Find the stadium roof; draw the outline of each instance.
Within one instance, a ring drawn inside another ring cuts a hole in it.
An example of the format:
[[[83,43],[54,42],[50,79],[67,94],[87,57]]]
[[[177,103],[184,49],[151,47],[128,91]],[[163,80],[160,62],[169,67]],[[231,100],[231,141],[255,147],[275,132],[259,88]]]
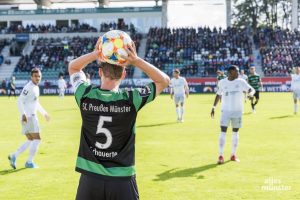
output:
[[[124,3],[129,2],[127,3],[134,2],[152,2],[156,4],[157,5],[159,5],[159,3],[171,1],[173,2],[178,1],[186,2],[186,6],[190,4],[187,2],[204,2],[211,2],[213,1],[213,5],[220,5],[219,1],[224,1],[222,0],[215,0],[216,2],[213,0],[0,0],[0,5],[7,6],[15,6],[24,5],[35,4],[39,7],[37,8],[47,7],[51,7],[51,5],[58,4],[63,4],[84,3],[92,3],[96,5],[97,4],[101,7],[107,6],[111,3]],[[223,4],[223,3],[224,2],[220,3]]]
[[[47,3],[47,2],[52,4],[59,3],[83,3],[96,2],[94,3],[101,2],[124,2],[141,1],[147,1],[151,2],[162,1],[160,0],[0,0],[0,5],[7,4],[42,4]]]
[[[0,5],[4,5],[21,4],[36,4],[40,5],[49,4],[66,3],[101,3],[118,2],[134,2],[139,1],[152,2],[171,1],[183,1],[181,0],[0,0]],[[210,1],[208,0],[197,0],[200,1]],[[193,1],[191,0],[184,0],[187,1]]]

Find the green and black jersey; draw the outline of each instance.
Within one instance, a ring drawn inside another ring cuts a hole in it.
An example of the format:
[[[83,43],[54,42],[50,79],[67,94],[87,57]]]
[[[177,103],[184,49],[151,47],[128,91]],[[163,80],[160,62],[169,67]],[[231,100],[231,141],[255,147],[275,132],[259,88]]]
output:
[[[261,80],[260,76],[257,74],[251,75],[251,73],[248,77],[248,82],[256,91],[260,91],[259,90],[261,86],[260,84]]]
[[[156,88],[154,83],[150,83],[142,88],[136,89],[113,91],[102,90],[97,87],[90,86],[84,82],[75,86],[76,90],[75,94],[76,102],[80,108],[82,120],[81,135],[80,144],[76,166],[76,171],[86,174],[110,179],[117,178],[127,178],[135,175],[135,126],[137,114],[140,109],[148,103],[154,100],[156,92]]]

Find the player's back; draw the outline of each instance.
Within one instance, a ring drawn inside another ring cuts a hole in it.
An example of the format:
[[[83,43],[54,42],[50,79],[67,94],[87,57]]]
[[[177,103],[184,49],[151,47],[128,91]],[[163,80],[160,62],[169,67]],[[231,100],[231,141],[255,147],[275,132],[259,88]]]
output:
[[[103,175],[113,177],[117,176],[122,177],[131,176],[135,174],[134,165],[135,162],[134,157],[135,147],[134,149],[135,139],[135,125],[137,113],[145,104],[153,100],[155,96],[155,84],[152,83],[147,86],[140,89],[124,90],[114,91],[104,90],[85,83],[80,86],[76,91],[75,95],[77,103],[80,108],[82,120],[81,138],[76,170],[83,173],[95,173],[99,175]],[[98,166],[96,171],[91,165]],[[117,171],[111,170],[111,168],[119,168]]]
[[[131,135],[131,130],[134,126],[137,113],[134,107],[134,104],[128,99],[130,98],[128,93],[123,91],[119,91],[115,92],[103,90],[94,87],[82,100],[81,107],[81,114],[83,122],[83,128],[85,128],[87,134],[85,135],[94,137],[97,132],[101,133],[106,131],[101,131],[98,125],[101,124],[111,133],[111,137],[116,138],[117,143],[115,142],[110,145],[99,145],[99,149],[114,149],[122,147],[128,140]],[[101,134],[96,138],[98,138],[98,142],[102,144],[107,143],[107,136],[110,134]],[[120,143],[124,143],[121,146]]]

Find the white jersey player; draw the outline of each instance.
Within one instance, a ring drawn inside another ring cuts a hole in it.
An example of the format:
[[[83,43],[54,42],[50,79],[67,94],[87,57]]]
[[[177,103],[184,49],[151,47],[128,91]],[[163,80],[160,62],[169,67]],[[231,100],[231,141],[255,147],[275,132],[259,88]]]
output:
[[[222,97],[221,118],[220,122],[221,132],[219,140],[219,153],[218,164],[223,164],[224,162],[223,152],[224,152],[225,141],[227,129],[231,122],[233,132],[232,139],[232,149],[231,160],[239,162],[236,156],[236,151],[238,143],[238,132],[242,125],[242,120],[244,92],[249,93],[250,98],[253,98],[255,91],[245,80],[238,78],[238,69],[235,65],[228,68],[228,78],[220,80],[218,87],[218,90],[211,113],[211,116],[214,117],[215,111],[216,106]]]
[[[247,83],[248,81],[248,77],[245,73],[244,70],[241,70],[239,75],[239,79],[240,78],[246,81]]]
[[[90,74],[88,73],[86,73],[86,82],[88,85],[92,85],[91,84]]]
[[[50,118],[46,111],[45,111],[39,102],[39,97],[40,93],[38,85],[41,79],[41,73],[39,69],[35,68],[31,70],[31,81],[26,84],[21,93],[18,99],[18,107],[21,114],[22,132],[27,138],[27,141],[18,148],[15,153],[9,155],[8,158],[12,167],[16,169],[16,158],[30,146],[29,155],[25,165],[26,168],[36,168],[37,166],[33,161],[33,159],[36,154],[39,145],[41,140],[40,135],[40,131],[39,124],[37,116],[37,111],[39,111],[45,118],[49,122]]]
[[[177,122],[183,122],[184,106],[185,97],[188,97],[189,93],[189,88],[187,82],[185,78],[180,76],[180,71],[177,69],[176,68],[173,72],[173,77],[170,82],[170,91],[171,99],[175,98],[174,99],[176,107],[177,118]]]
[[[292,74],[291,77],[292,81],[291,79],[291,91],[293,92],[294,106],[294,113],[297,114],[298,110],[298,106],[297,101],[300,100],[300,67],[296,67],[295,70],[295,74]]]
[[[63,77],[64,76],[60,76],[59,80],[58,81],[59,96],[59,97],[63,98],[65,93],[65,91],[67,87],[66,83]]]

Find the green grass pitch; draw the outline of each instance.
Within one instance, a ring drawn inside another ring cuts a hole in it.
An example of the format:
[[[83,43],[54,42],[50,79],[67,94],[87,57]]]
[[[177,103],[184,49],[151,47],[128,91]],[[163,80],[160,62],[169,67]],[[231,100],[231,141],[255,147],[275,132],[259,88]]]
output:
[[[218,106],[215,120],[210,118],[210,112],[214,98],[214,95],[191,95],[186,102],[185,122],[181,124],[175,122],[175,111],[173,103],[167,95],[158,97],[155,101],[145,107],[139,114],[137,124],[136,157],[137,178],[140,196],[142,200],[170,200],[233,199],[289,200],[300,199],[300,144],[300,116],[293,115],[292,97],[290,93],[262,93],[261,101],[257,107],[257,114],[251,114],[249,101],[246,105],[245,113],[243,117],[243,127],[240,131],[240,141],[237,154],[242,163],[229,162],[231,147],[231,131],[229,131],[226,140],[225,155],[226,163],[221,166],[216,165],[218,150],[220,106]],[[39,99],[53,119],[50,123],[46,123],[44,119],[40,118],[42,133],[42,142],[35,160],[40,167],[39,169],[23,169],[24,163],[27,158],[28,150],[17,159],[18,170],[11,170],[7,160],[7,155],[16,149],[26,138],[20,134],[19,116],[15,98],[0,97],[0,125],[0,200],[73,200],[75,197],[79,176],[74,170],[78,147],[81,121],[78,108],[76,107],[74,97],[69,96],[64,99],[60,99],[55,96],[47,97],[43,96]]]

